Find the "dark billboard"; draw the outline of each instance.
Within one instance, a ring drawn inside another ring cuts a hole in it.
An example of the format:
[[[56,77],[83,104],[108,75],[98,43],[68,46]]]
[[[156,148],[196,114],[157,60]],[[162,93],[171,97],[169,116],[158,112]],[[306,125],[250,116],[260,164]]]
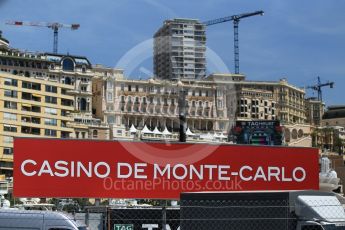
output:
[[[238,144],[244,144],[265,145],[282,145],[283,135],[282,128],[279,121],[274,121],[258,120],[256,121],[237,121],[233,131],[235,138],[235,142]]]

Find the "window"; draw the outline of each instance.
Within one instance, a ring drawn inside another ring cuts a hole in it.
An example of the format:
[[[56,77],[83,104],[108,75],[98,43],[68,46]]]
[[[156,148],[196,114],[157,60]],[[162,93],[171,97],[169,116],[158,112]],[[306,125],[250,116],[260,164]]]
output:
[[[65,89],[61,89],[61,94],[66,95],[67,94],[67,90]]]
[[[40,113],[41,112],[41,108],[38,106],[32,106],[31,109],[32,112]]]
[[[218,108],[223,108],[223,101],[222,100],[218,100],[217,103]]]
[[[8,101],[4,101],[4,107],[10,109],[17,109],[17,103],[16,102]]]
[[[216,92],[217,97],[222,97],[223,95],[223,91],[218,89]]]
[[[56,126],[57,124],[57,120],[55,119],[50,118],[46,118],[45,121],[45,125],[47,125]]]
[[[10,86],[18,86],[18,83],[16,79],[12,79],[6,78],[4,80],[4,84]]]
[[[61,105],[66,106],[73,106],[73,100],[67,99],[62,98],[61,101]]]
[[[3,141],[4,139],[4,143],[13,143],[13,137],[11,136],[4,136],[3,139],[4,137]]]
[[[121,84],[121,91],[124,91],[124,86],[125,88],[124,84]]]
[[[110,115],[108,116],[107,117],[107,123],[110,124],[114,124],[115,122],[115,116]]]
[[[83,92],[87,92],[87,86],[81,86],[81,91]]]
[[[22,92],[22,99],[27,100],[35,101],[40,102],[41,100],[41,95],[34,94],[30,93]]]
[[[45,89],[46,92],[57,93],[57,87],[55,86],[47,85],[46,84]]]
[[[131,85],[128,85],[128,91],[131,91]]]
[[[4,90],[4,96],[8,97],[17,98],[18,94],[17,96],[17,91],[13,90]]]
[[[70,77],[65,77],[64,83],[68,85],[72,85],[72,81]]]
[[[61,127],[67,127],[67,121],[61,120]]]
[[[57,98],[55,97],[49,96],[45,96],[45,101],[46,103],[57,104]]]
[[[113,82],[111,81],[107,81],[107,89],[113,89]]]
[[[8,147],[4,147],[3,152],[4,155],[12,155],[13,153],[13,148]]]
[[[74,62],[69,58],[67,58],[63,60],[62,67],[64,71],[74,71]]]
[[[27,82],[28,81],[23,81],[22,83],[22,87],[24,88],[36,90],[41,90],[41,84],[37,83]]]
[[[61,116],[67,116],[68,112],[65,110],[61,110]]]
[[[4,113],[4,120],[15,120],[13,121],[17,120],[17,115],[12,113]]]
[[[87,109],[87,103],[85,98],[81,98],[80,101],[80,110],[82,111],[86,111]]]
[[[53,108],[47,108],[49,107],[45,108],[45,114],[57,115],[57,109]]]
[[[57,131],[55,130],[49,129],[45,129],[45,136],[51,136],[56,137],[57,135]]]
[[[113,94],[110,92],[108,92],[107,95],[107,101],[112,101],[113,99]]]
[[[98,131],[97,130],[93,130],[93,138],[97,138],[98,136]]]
[[[16,126],[8,125],[4,124],[4,129],[3,127],[4,131],[9,132],[17,132],[17,127]]]
[[[137,84],[135,87],[135,91],[138,92],[139,92],[139,86]]]

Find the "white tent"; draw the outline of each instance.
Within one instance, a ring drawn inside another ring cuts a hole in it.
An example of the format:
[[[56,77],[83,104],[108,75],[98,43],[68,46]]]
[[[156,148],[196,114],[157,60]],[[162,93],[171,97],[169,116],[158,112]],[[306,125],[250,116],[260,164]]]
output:
[[[129,130],[131,134],[132,133],[136,133],[137,131],[138,130],[134,127],[133,123]]]
[[[187,132],[186,130],[186,135],[189,136],[195,136],[195,134],[191,132],[190,128],[188,126]]]
[[[168,131],[167,127],[165,127],[164,131],[161,133],[164,135],[171,135],[172,133]]]
[[[227,136],[226,136],[222,133],[218,136],[223,139],[227,139]]]
[[[153,129],[153,134],[160,135],[162,135],[162,132],[159,131],[157,127],[155,127],[154,131]]]
[[[221,136],[216,133],[214,133],[213,137],[216,138],[221,138],[219,137]]]
[[[200,138],[205,139],[213,140],[211,139],[213,139],[213,135],[210,133],[206,133],[208,134],[204,134],[200,135]]]
[[[153,134],[153,132],[146,127],[148,126],[145,125],[141,132],[143,134]]]

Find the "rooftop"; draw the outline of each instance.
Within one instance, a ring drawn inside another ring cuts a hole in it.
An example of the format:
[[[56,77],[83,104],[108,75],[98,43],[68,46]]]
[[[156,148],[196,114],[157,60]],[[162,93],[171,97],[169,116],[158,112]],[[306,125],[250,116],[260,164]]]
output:
[[[332,106],[329,106],[328,109],[323,116],[323,119],[328,119],[341,118],[345,118],[345,106],[343,105],[336,105]]]

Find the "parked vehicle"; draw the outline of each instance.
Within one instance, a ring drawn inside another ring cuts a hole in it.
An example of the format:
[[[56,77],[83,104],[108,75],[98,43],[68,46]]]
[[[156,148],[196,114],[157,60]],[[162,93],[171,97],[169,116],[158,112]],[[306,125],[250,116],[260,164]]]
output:
[[[46,211],[22,210],[8,209],[0,209],[0,230],[9,230],[13,229],[19,230],[23,229],[38,230],[89,230],[86,226],[79,223],[70,216],[66,214],[60,212]]]

